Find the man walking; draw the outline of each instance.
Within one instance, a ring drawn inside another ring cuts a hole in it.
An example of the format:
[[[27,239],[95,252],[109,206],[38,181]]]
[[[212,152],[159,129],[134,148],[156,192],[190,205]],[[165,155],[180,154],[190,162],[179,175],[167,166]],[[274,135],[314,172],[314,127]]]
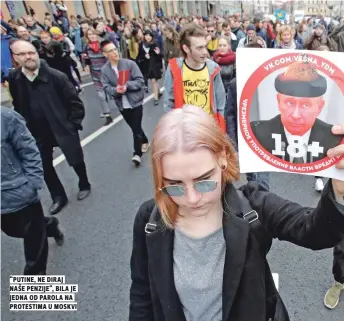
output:
[[[131,60],[119,58],[119,53],[116,47],[111,41],[106,40],[101,43],[101,47],[104,55],[108,60],[106,64],[102,67],[101,73],[102,77],[102,82],[105,92],[110,96],[114,97],[116,105],[117,105],[124,119],[130,127],[133,133],[134,145],[134,154],[131,161],[138,167],[141,163],[142,154],[148,151],[149,147],[149,142],[142,128],[143,103],[144,97],[144,78],[137,64]]]
[[[1,107],[1,224],[1,228],[3,232],[9,236],[24,239],[24,250],[26,262],[24,274],[29,275],[46,274],[48,251],[48,246],[47,237],[53,237],[58,245],[63,245],[64,237],[58,226],[59,223],[56,217],[44,217],[42,206],[39,197],[38,192],[43,186],[43,171],[41,158],[35,140],[26,126],[24,119],[16,112],[6,107]]]
[[[13,43],[11,47],[14,59],[21,66],[9,74],[9,88],[13,101],[14,109],[26,119],[29,128],[36,140],[42,157],[44,173],[44,178],[50,192],[53,202],[49,213],[56,214],[67,204],[67,196],[63,186],[60,181],[53,166],[53,148],[57,146],[61,148],[70,166],[72,166],[79,177],[79,187],[78,200],[83,200],[89,195],[91,187],[87,176],[83,153],[78,132],[82,128],[81,123],[85,115],[84,106],[72,84],[68,79],[66,75],[57,70],[50,68],[45,62],[41,62],[34,46],[26,41],[19,40]]]
[[[214,61],[207,59],[208,52],[206,39],[207,35],[203,28],[193,23],[183,27],[180,37],[180,45],[184,58],[175,58],[170,60],[165,76],[164,109],[168,111],[174,108],[181,108],[185,104],[189,104],[194,105],[203,109],[208,113],[213,116],[223,131],[227,131],[224,118],[224,113],[226,101],[226,94],[220,73],[221,68]]]

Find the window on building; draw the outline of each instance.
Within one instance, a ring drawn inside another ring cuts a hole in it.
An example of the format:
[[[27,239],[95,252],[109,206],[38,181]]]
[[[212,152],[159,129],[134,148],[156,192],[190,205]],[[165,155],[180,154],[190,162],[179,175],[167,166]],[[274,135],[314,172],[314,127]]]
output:
[[[83,18],[85,15],[85,13],[83,1],[74,0],[74,4],[76,15],[81,15]]]
[[[151,16],[150,9],[149,1],[144,1],[145,16],[148,17],[150,17]],[[154,15],[154,12],[151,14]]]
[[[17,19],[21,16],[29,14],[28,13],[24,5],[23,1],[6,1],[6,4],[12,19]]]
[[[137,1],[131,1],[132,6],[135,18],[136,17],[142,16],[140,14],[138,3]]]
[[[96,2],[99,15],[105,19],[106,17],[104,9],[102,0],[97,0]]]

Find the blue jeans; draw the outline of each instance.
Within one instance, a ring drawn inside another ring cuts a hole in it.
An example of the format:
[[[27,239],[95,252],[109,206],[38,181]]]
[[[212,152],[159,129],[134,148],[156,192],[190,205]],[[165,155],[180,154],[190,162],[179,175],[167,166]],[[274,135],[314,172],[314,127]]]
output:
[[[246,173],[247,180],[248,182],[252,181],[256,181],[266,189],[269,191],[269,173],[267,172],[256,172],[252,173]]]

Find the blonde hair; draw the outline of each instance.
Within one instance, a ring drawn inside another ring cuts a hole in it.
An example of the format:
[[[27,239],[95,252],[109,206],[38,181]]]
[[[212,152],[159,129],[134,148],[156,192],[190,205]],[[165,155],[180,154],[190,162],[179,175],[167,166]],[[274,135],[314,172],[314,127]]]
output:
[[[218,159],[225,153],[227,164],[227,168],[222,171],[222,190],[224,190],[225,185],[239,178],[239,173],[235,149],[224,132],[220,128],[214,119],[200,108],[192,105],[184,105],[183,108],[175,109],[162,117],[158,123],[153,136],[151,151],[151,157],[154,185],[155,200],[166,226],[173,229],[177,219],[178,206],[173,202],[171,198],[160,191],[164,185],[162,169],[162,159],[164,155],[176,152],[181,149],[186,152],[190,152],[202,147],[208,149]]]
[[[293,41],[293,36],[294,36],[292,31],[292,27],[288,25],[282,25],[280,28],[280,29],[277,35],[277,44],[280,45],[281,43],[282,34],[285,32],[289,32],[291,36],[291,41]]]

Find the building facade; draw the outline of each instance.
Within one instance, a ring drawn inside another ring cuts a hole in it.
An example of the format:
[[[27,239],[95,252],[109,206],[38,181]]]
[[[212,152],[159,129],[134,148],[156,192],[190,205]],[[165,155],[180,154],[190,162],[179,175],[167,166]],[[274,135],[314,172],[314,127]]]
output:
[[[135,17],[154,17],[156,8],[159,6],[163,9],[165,16],[180,15],[184,12],[188,14],[187,6],[191,10],[192,6],[188,6],[186,1],[171,0],[163,1],[145,0],[147,1],[122,1],[100,0],[65,0],[64,3],[67,7],[69,16],[73,15],[90,16],[94,17],[101,16],[107,19],[112,19],[113,15],[125,16],[131,19]],[[37,0],[25,1],[17,0],[11,1],[1,0],[1,9],[5,20],[12,19],[16,19],[24,15],[30,14],[30,12],[34,11],[38,20],[43,21],[46,12],[51,12],[51,8],[48,0],[44,0],[36,1]],[[179,11],[179,2],[182,2],[185,7],[185,10]]]

